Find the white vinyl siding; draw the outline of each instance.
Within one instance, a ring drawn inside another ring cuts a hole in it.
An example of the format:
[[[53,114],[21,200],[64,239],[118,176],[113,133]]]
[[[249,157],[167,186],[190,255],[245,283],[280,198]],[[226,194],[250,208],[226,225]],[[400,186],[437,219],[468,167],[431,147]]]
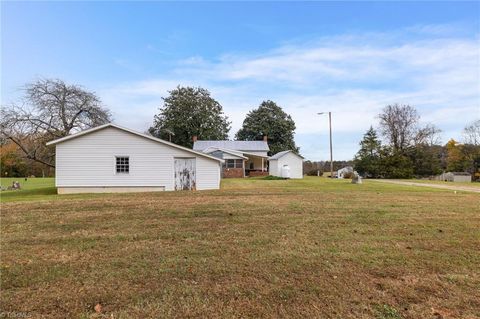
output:
[[[269,175],[279,176],[279,177],[281,176],[281,172],[278,171],[278,160],[270,160],[269,163]]]
[[[109,127],[56,144],[56,187],[145,187],[154,186],[159,187],[163,186],[167,190],[174,190],[174,157],[196,157],[197,190],[212,189],[218,189],[220,182],[220,162],[167,145],[112,127]],[[129,157],[129,174],[116,174],[115,161],[116,156]]]

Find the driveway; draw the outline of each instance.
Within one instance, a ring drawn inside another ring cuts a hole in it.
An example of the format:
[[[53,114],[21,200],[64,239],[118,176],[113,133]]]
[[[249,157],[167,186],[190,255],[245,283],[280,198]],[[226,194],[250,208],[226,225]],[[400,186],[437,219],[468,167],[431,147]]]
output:
[[[450,184],[446,184],[424,183],[419,183],[415,182],[398,180],[382,179],[372,179],[372,181],[387,183],[402,185],[411,186],[428,187],[433,188],[446,189],[456,191],[463,191],[480,193],[480,188],[475,186],[455,185],[454,183]]]

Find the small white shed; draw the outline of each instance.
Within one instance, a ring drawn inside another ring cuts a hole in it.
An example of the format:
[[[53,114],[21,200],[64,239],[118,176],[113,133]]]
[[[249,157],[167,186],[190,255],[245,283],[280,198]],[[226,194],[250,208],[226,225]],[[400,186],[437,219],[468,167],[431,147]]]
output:
[[[466,172],[448,172],[441,175],[440,175],[443,181],[454,182],[471,182],[472,180],[472,176],[470,173]]]
[[[210,155],[199,152],[147,135],[110,123],[52,141],[46,145],[56,145],[56,157],[55,180],[58,194],[77,193],[163,191],[178,190],[196,190],[219,189],[220,185],[220,171],[223,160]]]
[[[282,169],[288,168],[289,172],[290,178],[296,178],[300,179],[303,178],[303,157],[289,150],[280,152],[274,155],[269,158],[269,175],[277,176],[282,177]]]

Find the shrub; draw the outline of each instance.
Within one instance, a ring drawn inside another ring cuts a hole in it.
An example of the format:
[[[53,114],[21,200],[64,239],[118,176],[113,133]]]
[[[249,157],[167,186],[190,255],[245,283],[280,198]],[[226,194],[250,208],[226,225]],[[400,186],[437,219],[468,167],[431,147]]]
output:
[[[354,177],[354,173],[352,172],[347,172],[343,174],[343,178],[346,179],[352,179]]]
[[[268,180],[283,180],[286,178],[270,175],[264,177],[261,179]]]

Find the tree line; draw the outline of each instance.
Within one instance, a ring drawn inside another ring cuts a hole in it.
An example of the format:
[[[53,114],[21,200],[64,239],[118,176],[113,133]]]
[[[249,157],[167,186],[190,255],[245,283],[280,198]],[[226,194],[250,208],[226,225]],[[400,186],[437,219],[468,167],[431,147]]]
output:
[[[376,178],[401,178],[424,177],[438,175],[445,171],[467,172],[478,178],[480,166],[480,120],[475,120],[464,128],[464,143],[450,139],[446,144],[442,145],[439,138],[440,130],[431,124],[420,126],[420,117],[417,110],[409,105],[387,105],[378,116],[379,120],[379,126],[377,130],[372,127],[365,133],[360,143],[360,148],[354,159],[354,167],[362,176]]]
[[[317,161],[305,160],[303,163],[303,171],[305,175],[312,176],[321,176],[325,173],[330,174],[330,161]],[[335,161],[334,159],[333,164],[333,168],[334,172],[338,170],[347,166],[354,166],[353,160],[341,160]]]
[[[0,114],[0,158],[1,176],[52,175],[54,166],[55,148],[46,146],[45,142],[113,121],[112,114],[96,94],[78,85],[69,84],[57,79],[40,79],[25,86],[23,99],[18,103],[2,106]],[[411,105],[387,105],[378,116],[379,125],[375,130],[372,126],[365,134],[353,162],[356,170],[365,177],[405,178],[436,175],[446,171],[457,171],[478,173],[480,165],[480,120],[473,121],[465,127],[463,144],[452,139],[442,146],[439,137],[440,130],[432,125],[420,125],[420,117],[417,110]],[[151,135],[187,147],[192,147],[192,139],[195,135],[202,140],[227,140],[231,129],[231,123],[223,111],[223,106],[204,88],[179,86],[168,93],[153,120],[153,125],[147,130]],[[290,115],[272,100],[266,100],[246,114],[242,126],[235,134],[236,140],[261,140],[267,135],[271,155],[284,150],[300,151],[294,142],[295,123]],[[305,173],[316,175],[318,170],[324,171],[325,162],[305,161]],[[335,170],[352,163],[349,161],[336,161]]]
[[[55,147],[45,146],[46,142],[113,121],[112,114],[96,94],[78,85],[68,84],[58,79],[40,79],[25,86],[23,99],[18,103],[2,106],[0,113],[0,160],[1,176],[52,175],[55,164]],[[148,132],[152,135],[186,147],[192,147],[192,136],[205,140],[221,140],[228,139],[231,123],[223,111],[223,106],[213,98],[208,90],[198,87],[178,87],[168,92],[168,97],[162,98],[163,104],[159,109]],[[298,152],[299,148],[295,145],[294,134],[296,127],[292,117],[273,101],[266,100],[246,115],[241,128],[235,135],[236,140],[261,140],[267,135],[271,155],[283,150],[292,150]]]

